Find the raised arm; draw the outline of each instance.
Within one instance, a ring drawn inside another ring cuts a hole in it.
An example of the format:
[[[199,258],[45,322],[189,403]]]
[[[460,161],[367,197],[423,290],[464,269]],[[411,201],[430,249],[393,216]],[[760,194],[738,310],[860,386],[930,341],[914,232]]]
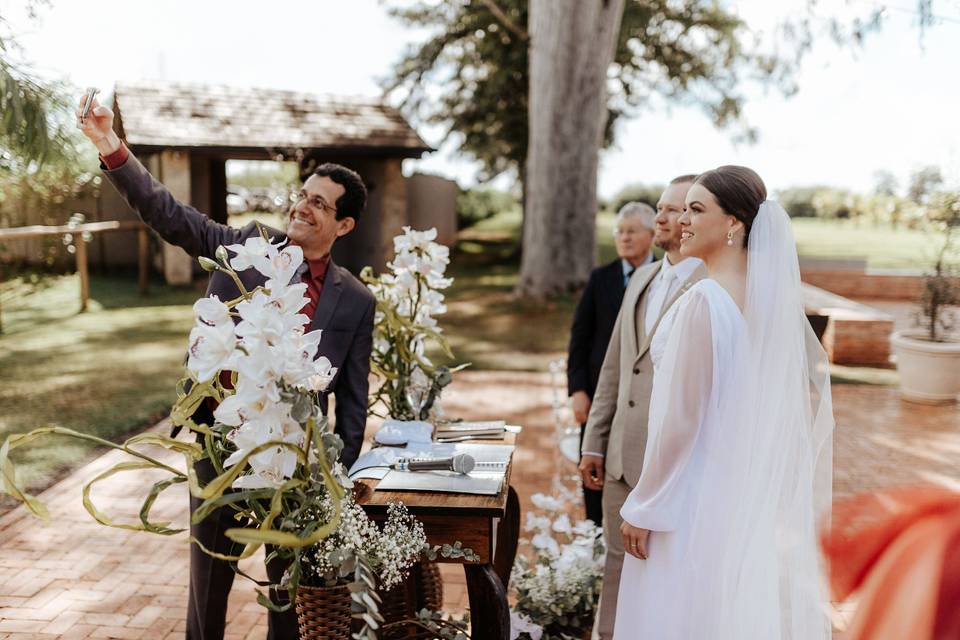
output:
[[[670,330],[670,337],[655,378],[650,410],[649,431],[642,472],[637,485],[629,495],[620,512],[625,522],[623,529],[629,553],[630,541],[637,540],[641,547],[635,555],[645,556],[646,537],[649,531],[673,531],[678,525],[689,496],[690,476],[697,471],[690,462],[695,445],[700,436],[706,413],[714,396],[714,339],[709,304],[702,292],[695,290],[687,294],[691,298],[684,301]]]
[[[168,242],[182,248],[190,255],[212,257],[218,247],[240,242],[241,231],[216,222],[192,207],[177,200],[166,187],[153,178],[143,165],[130,153],[118,167],[107,167],[104,173],[142,220]],[[113,128],[114,113],[107,107],[96,103],[94,98],[94,106],[82,124],[78,112],[78,127],[96,146],[102,158],[116,158],[119,152],[125,148]]]

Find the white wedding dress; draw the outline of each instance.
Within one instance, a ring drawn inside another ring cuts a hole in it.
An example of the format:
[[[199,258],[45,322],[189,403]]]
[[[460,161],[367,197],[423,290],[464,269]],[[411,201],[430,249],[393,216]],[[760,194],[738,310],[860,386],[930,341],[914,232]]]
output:
[[[655,368],[643,472],[620,512],[628,523],[651,531],[646,561],[626,554],[621,578],[614,637],[618,640],[827,640],[831,633],[816,544],[816,526],[829,501],[832,419],[826,361],[802,313],[796,253],[787,215],[773,202],[762,205],[750,238],[747,299],[743,314],[726,290],[710,278],[697,283],[667,312],[651,343],[650,352]]]

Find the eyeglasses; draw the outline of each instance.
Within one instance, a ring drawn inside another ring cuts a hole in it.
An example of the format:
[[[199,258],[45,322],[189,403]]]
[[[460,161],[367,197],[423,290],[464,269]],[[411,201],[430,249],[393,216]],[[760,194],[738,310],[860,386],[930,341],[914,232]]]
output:
[[[309,208],[323,212],[328,211],[335,215],[337,211],[335,207],[330,205],[319,195],[308,196],[305,191],[301,191],[294,195],[294,201],[296,205],[305,199]]]
[[[632,229],[613,229],[613,237],[631,237],[636,235],[640,235],[640,231]]]

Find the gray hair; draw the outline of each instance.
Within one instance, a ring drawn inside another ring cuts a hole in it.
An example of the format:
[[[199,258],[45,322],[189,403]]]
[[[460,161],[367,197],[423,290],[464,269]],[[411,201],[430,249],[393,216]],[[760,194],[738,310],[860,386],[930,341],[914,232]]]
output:
[[[616,221],[616,225],[628,218],[639,217],[641,224],[650,230],[654,230],[656,213],[652,207],[646,203],[633,201],[627,203],[622,206],[617,214]]]

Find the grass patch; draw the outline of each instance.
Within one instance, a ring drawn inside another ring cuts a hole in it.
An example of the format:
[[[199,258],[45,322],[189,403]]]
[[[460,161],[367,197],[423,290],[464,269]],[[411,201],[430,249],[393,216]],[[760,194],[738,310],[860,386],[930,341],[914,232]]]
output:
[[[187,335],[192,325],[191,305],[198,296],[198,290],[154,285],[148,298],[140,298],[135,277],[92,277],[89,311],[79,314],[78,279],[73,275],[47,278],[41,285],[19,278],[2,284],[4,332],[0,337],[0,437],[49,425],[62,426],[117,441],[165,416],[175,398],[175,385],[181,373]],[[50,437],[12,455],[25,484],[32,489],[47,486],[64,472],[93,456],[94,446],[64,438]]]
[[[896,229],[889,226],[863,226],[851,221],[803,218],[793,220],[793,229],[797,242],[799,254],[803,257],[816,258],[865,258],[869,267],[896,269],[921,269],[933,260],[935,245],[933,237],[926,232],[902,228]]]

